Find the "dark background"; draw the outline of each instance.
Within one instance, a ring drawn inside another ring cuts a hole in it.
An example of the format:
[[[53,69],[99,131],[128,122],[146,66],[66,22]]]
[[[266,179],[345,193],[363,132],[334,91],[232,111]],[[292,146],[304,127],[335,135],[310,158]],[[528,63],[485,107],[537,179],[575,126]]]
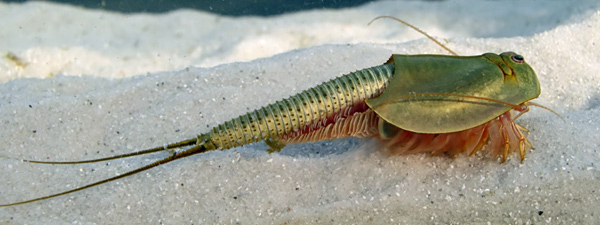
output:
[[[61,3],[93,9],[100,9],[128,13],[137,13],[141,12],[152,13],[161,13],[183,8],[192,9],[210,12],[217,14],[231,16],[246,16],[250,15],[259,16],[267,16],[312,9],[334,9],[352,7],[363,4],[372,0],[308,0],[306,1],[298,0],[201,0],[106,0],[55,0],[50,2]],[[26,0],[0,0],[3,2],[26,2]]]

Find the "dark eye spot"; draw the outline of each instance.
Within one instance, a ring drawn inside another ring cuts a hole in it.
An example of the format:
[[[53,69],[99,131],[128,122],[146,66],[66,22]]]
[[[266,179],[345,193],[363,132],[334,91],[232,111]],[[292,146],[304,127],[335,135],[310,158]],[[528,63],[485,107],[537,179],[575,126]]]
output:
[[[520,55],[515,55],[511,56],[511,59],[516,63],[523,63],[524,61],[524,57]]]

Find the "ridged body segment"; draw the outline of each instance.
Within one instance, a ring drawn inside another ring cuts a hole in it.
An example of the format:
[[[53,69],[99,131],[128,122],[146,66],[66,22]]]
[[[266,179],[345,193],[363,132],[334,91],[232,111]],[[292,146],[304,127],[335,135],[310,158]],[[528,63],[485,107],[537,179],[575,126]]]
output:
[[[318,129],[320,124],[324,124],[331,120],[335,120],[335,117],[345,110],[350,111],[355,106],[364,106],[364,100],[378,96],[384,91],[394,71],[394,64],[386,64],[365,69],[341,76],[292,96],[233,119],[213,128],[207,135],[209,141],[220,149],[227,149],[271,138],[275,138],[295,132],[306,130]]]

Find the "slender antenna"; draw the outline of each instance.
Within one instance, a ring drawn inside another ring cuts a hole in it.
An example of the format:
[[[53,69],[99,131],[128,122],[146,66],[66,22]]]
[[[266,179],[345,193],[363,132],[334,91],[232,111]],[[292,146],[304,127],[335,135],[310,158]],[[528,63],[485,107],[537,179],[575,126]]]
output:
[[[422,34],[428,38],[433,41],[440,46],[453,55],[458,56],[455,52],[451,50],[441,43],[434,38],[429,35],[425,32],[414,26],[402,20],[395,17],[389,16],[380,16],[375,18],[370,22],[367,24],[369,25],[376,20],[383,18],[386,18],[395,20],[413,29]]]
[[[547,110],[561,118],[564,121],[562,122],[567,122],[565,121],[567,120],[558,113],[547,107],[536,103],[530,102],[526,102],[525,105],[528,106],[534,106],[539,107],[543,109]]]
[[[445,93],[414,93],[416,94],[411,94],[397,97],[392,100],[400,100],[409,98],[413,97],[426,96],[450,96],[467,98],[476,99],[480,100],[493,102],[505,105],[510,106],[514,109],[520,109],[523,105],[526,107],[531,106],[535,106],[547,110],[561,118],[566,123],[566,119],[556,112],[549,108],[545,106],[532,102],[526,102],[521,105],[518,105],[499,100],[484,97],[472,96],[459,94]],[[513,122],[524,113],[520,113],[511,121]],[[521,111],[528,112],[528,108],[524,110],[518,110]],[[380,105],[374,107],[376,108],[380,106]]]
[[[458,94],[446,93],[415,93],[413,94],[405,95],[392,99],[392,101],[396,101],[413,97],[428,96],[448,96],[459,97],[475,99],[486,101],[493,102],[509,106],[513,108],[518,108],[521,106],[514,104],[510,103],[499,100],[494,99],[485,97],[474,96]],[[381,106],[382,105],[378,105],[374,107],[376,108]]]
[[[138,152],[129,153],[118,155],[102,158],[88,160],[74,161],[39,161],[35,160],[21,159],[21,161],[30,163],[43,164],[77,164],[92,163],[111,160],[130,157],[158,152],[188,146],[197,144],[197,140],[198,139],[194,138],[171,144],[165,146],[157,147],[145,150],[137,151]]]

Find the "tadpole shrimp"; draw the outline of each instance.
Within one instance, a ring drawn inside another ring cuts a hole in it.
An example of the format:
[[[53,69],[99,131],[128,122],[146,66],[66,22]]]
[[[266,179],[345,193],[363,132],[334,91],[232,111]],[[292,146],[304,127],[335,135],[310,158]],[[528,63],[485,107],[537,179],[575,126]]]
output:
[[[484,148],[504,162],[512,152],[518,151],[522,162],[531,144],[523,133],[529,131],[514,122],[518,117],[527,112],[532,105],[550,109],[528,101],[540,96],[541,89],[535,72],[525,61],[524,57],[513,52],[505,52],[500,54],[488,53],[476,56],[460,56],[419,29],[397,18],[384,16],[373,19],[391,18],[418,31],[448,51],[453,55],[393,55],[384,64],[361,70],[341,76],[294,95],[215,126],[210,131],[189,139],[166,145],[131,153],[90,160],[63,162],[24,160],[24,162],[46,164],[74,164],[98,162],[164,151],[170,152],[170,156],[117,176],[62,192],[28,200],[0,205],[4,207],[24,204],[62,196],[126,177],[181,158],[216,150],[225,150],[264,140],[269,147],[268,153],[279,152],[286,144],[321,141],[347,137],[376,138],[383,142],[383,149],[392,154],[404,154],[425,152],[434,155],[445,153],[453,156],[463,152],[472,155]],[[174,150],[187,146],[192,147],[179,151]]]

